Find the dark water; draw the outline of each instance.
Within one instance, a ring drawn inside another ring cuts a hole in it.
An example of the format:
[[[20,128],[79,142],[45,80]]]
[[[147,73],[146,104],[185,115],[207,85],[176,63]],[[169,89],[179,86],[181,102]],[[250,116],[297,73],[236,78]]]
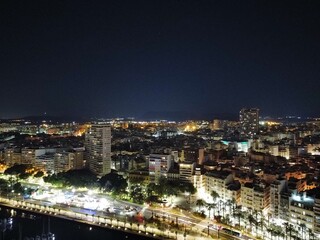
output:
[[[41,236],[42,233],[47,233],[50,227],[50,232],[55,233],[55,240],[88,240],[86,239],[95,240],[105,239],[116,240],[127,240],[134,239],[148,240],[152,239],[133,234],[126,233],[119,231],[96,227],[54,217],[50,217],[50,221],[47,216],[36,214],[32,214],[18,210],[13,212],[12,209],[1,207],[0,216],[1,221],[0,228],[0,240],[17,240],[21,239],[24,240],[31,237]],[[50,222],[50,225],[48,229],[48,222]],[[12,221],[12,224],[8,224]]]

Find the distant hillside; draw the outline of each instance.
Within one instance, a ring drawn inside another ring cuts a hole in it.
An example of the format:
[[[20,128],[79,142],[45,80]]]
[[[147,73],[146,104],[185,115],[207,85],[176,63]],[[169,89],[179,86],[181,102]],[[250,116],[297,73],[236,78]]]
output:
[[[42,116],[29,116],[18,118],[7,119],[3,119],[1,120],[2,122],[9,121],[19,120],[22,121],[28,121],[34,123],[40,123],[43,121],[55,123],[68,122],[72,122],[74,121],[79,122],[83,122],[88,120],[80,117],[59,116],[51,116],[46,115]]]
[[[188,120],[211,120],[217,118],[215,119],[234,120],[238,120],[238,116],[236,114],[224,113],[215,114],[211,113],[196,113],[180,111],[150,111],[140,116],[140,119],[145,120],[158,120],[162,119],[179,121]]]

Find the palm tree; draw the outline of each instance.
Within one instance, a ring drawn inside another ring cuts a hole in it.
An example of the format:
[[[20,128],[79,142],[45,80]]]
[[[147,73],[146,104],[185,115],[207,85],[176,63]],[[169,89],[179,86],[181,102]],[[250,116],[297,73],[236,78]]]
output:
[[[273,231],[274,235],[278,238],[278,237],[283,235],[282,232],[282,228],[281,227],[277,225],[273,225]]]
[[[235,199],[234,198],[231,200],[232,208],[232,213],[234,213],[234,211],[235,211],[237,207],[237,203]]]
[[[230,214],[226,214],[226,217],[225,215],[224,221],[227,225],[231,225],[231,223]]]
[[[287,222],[284,223],[285,231],[285,236],[286,240],[287,240],[287,237],[289,229],[289,223]],[[290,231],[291,231],[291,230],[290,229]]]
[[[238,224],[241,229],[241,218],[244,218],[244,214],[243,213],[240,209],[236,211],[234,215],[236,217],[238,217]]]
[[[268,229],[267,227],[267,230],[270,234],[270,239],[272,240],[273,238],[274,232],[274,228],[273,230],[270,226]]]
[[[258,214],[261,214],[261,212],[255,209],[252,211],[253,217],[254,215],[255,225],[255,230],[257,234],[258,222],[259,222],[258,219]]]
[[[259,211],[255,209],[254,210],[253,208],[252,213],[256,220],[258,220],[258,215]]]
[[[284,233],[283,235],[282,229],[278,227],[278,229],[277,227],[274,231],[274,233],[278,240],[279,236],[282,237],[283,237]]]
[[[270,220],[271,214],[269,213],[268,212],[267,217],[268,227],[270,224]]]
[[[314,236],[315,236],[311,229],[308,229],[309,238],[310,240],[314,240]]]
[[[202,207],[206,204],[205,203],[202,199],[198,199],[196,202],[196,206],[198,207],[198,211],[200,211],[200,207]]]
[[[289,224],[288,228],[289,234],[289,239],[291,240],[292,238],[292,232],[295,232],[295,230],[292,224]]]
[[[226,209],[224,204],[222,203],[221,209],[222,211],[222,215],[224,219],[225,216],[225,209]]]
[[[213,200],[213,202],[215,202],[217,198],[218,199],[220,197],[218,193],[216,191],[212,191],[211,194],[211,196]]]
[[[231,215],[233,215],[236,208],[236,203],[235,199],[228,199],[226,202],[226,206],[230,207],[229,208],[229,212],[230,210]]]
[[[215,209],[216,205],[217,204],[211,203],[213,204],[208,203],[210,204],[206,204],[207,210],[208,208],[209,216],[209,220],[210,218],[211,215],[210,214],[212,209]]]
[[[304,234],[306,229],[306,225],[303,223],[302,222],[299,226],[301,230],[302,239],[304,239]]]
[[[249,214],[247,217],[250,225],[250,232],[252,232],[252,224],[254,223],[254,219],[253,215]]]
[[[265,231],[264,230],[265,222],[265,218],[262,216],[261,216],[259,224],[261,232],[262,232],[262,237],[264,240],[264,235]]]
[[[218,215],[220,215],[220,212],[222,208],[221,205],[224,206],[224,202],[221,200],[219,200],[218,203]],[[224,212],[224,209],[223,210]]]

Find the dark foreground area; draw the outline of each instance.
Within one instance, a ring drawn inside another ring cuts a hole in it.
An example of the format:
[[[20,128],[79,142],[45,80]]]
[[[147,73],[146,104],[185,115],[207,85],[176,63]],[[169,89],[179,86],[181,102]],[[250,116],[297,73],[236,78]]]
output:
[[[89,239],[91,240],[110,239],[115,240],[130,239],[149,240],[152,238],[148,238],[123,232],[89,225],[80,223],[74,221],[66,220],[54,217],[50,217],[38,214],[31,214],[27,212],[12,210],[12,209],[1,206],[0,215],[1,222],[0,223],[0,240],[26,240],[37,239],[37,237],[42,240],[44,237],[48,237],[49,232],[54,234],[55,240],[85,240]]]

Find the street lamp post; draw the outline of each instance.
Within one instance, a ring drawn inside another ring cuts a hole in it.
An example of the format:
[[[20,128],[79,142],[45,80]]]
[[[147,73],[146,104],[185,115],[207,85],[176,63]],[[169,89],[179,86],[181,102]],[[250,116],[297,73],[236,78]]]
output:
[[[220,236],[219,235],[220,229],[221,231],[221,226],[218,226],[217,236],[218,240]]]

